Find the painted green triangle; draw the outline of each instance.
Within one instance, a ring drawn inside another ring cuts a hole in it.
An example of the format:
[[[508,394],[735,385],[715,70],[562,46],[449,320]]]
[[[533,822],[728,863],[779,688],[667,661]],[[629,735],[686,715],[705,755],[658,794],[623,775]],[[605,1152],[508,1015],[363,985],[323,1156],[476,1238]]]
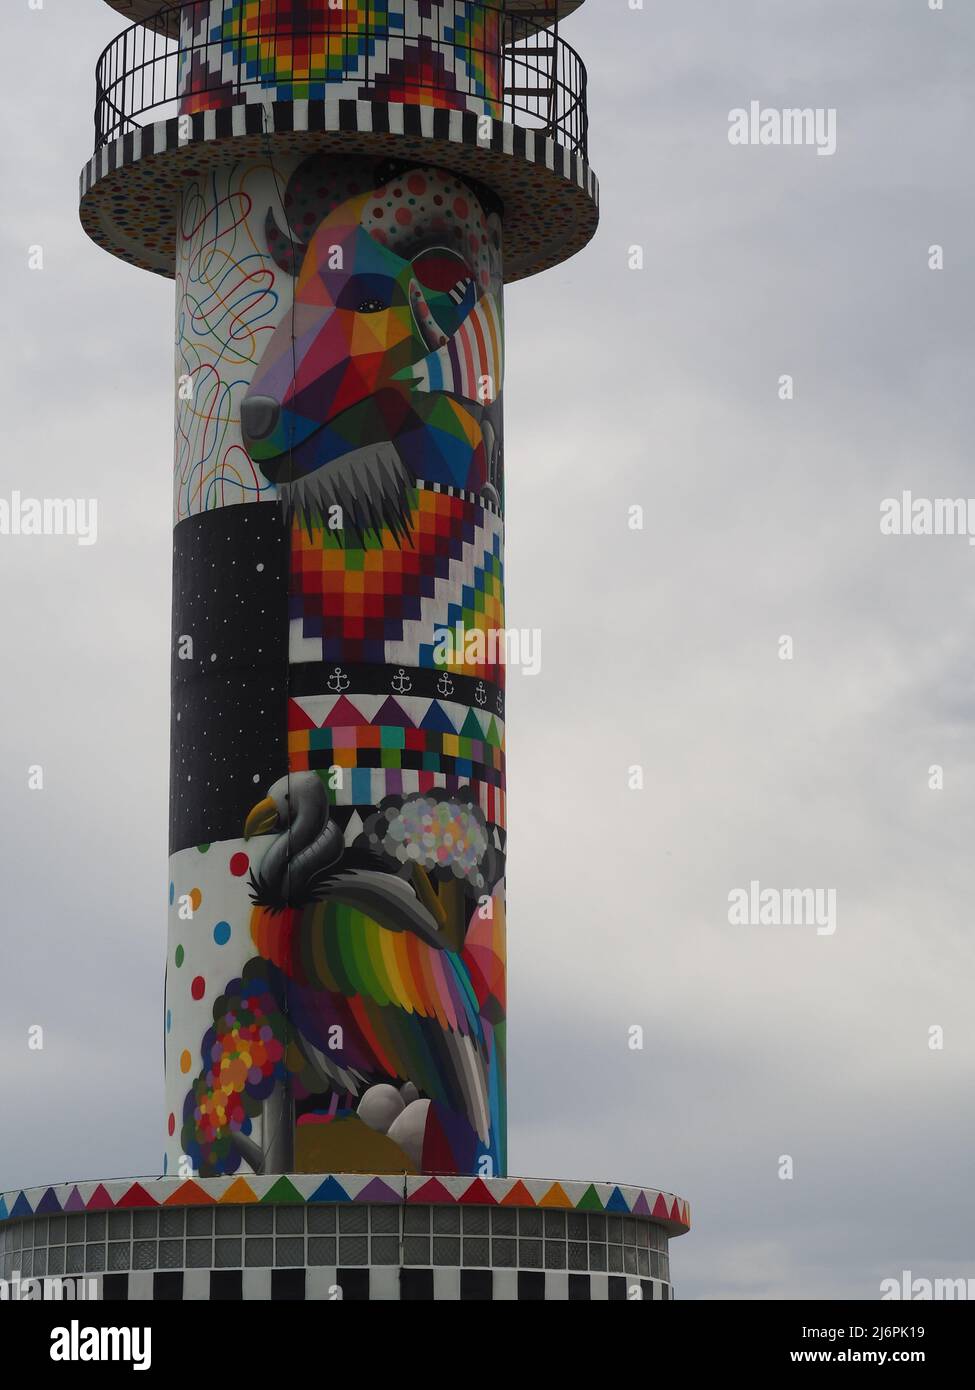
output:
[[[460,731],[460,737],[480,741],[484,741],[484,732],[477,718],[473,709],[470,709],[462,727]]]
[[[580,1201],[576,1205],[576,1210],[582,1211],[601,1212],[604,1210],[603,1205],[593,1184],[591,1184]]]
[[[485,738],[488,744],[494,747],[501,748],[501,740],[494,717],[492,715]]]
[[[281,1176],[273,1185],[264,1196],[260,1199],[261,1203],[286,1204],[299,1204],[304,1205],[304,1198],[287,1177]]]

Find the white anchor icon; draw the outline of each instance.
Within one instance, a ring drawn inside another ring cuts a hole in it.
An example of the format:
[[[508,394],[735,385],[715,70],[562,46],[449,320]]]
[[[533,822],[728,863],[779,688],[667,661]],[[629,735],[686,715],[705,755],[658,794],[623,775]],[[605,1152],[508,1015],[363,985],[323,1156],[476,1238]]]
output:
[[[348,689],[351,683],[340,667],[336,667],[328,682],[328,686],[331,691],[335,693],[341,693]]]
[[[483,682],[479,681],[475,690],[475,699],[479,706],[485,706],[487,699],[487,694]]]
[[[454,694],[454,684],[446,672],[441,675],[437,684],[437,689],[439,694],[445,697]]]
[[[396,693],[401,695],[407,693],[412,687],[412,682],[411,678],[407,677],[404,669],[400,668],[396,677],[393,678],[391,684],[393,689]]]

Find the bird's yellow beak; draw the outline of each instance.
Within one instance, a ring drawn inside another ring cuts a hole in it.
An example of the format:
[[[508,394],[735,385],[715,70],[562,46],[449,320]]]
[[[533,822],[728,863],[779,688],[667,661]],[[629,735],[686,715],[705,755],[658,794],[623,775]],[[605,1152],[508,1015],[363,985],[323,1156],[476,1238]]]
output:
[[[255,836],[268,833],[276,828],[278,824],[278,812],[273,800],[269,797],[256,804],[248,814],[245,824],[244,835],[245,841]]]

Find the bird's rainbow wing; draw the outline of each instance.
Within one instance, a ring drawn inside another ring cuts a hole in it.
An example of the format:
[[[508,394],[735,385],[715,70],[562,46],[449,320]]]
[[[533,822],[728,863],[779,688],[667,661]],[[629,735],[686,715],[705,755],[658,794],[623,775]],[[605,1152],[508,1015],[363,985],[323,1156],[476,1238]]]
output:
[[[303,982],[351,998],[358,995],[381,1008],[391,1007],[422,1018],[435,1019],[443,1029],[479,1039],[481,1031],[477,1000],[463,961],[456,954],[434,948],[409,932],[390,932],[356,907],[333,901],[315,905],[304,912],[297,943]]]
[[[279,964],[288,978],[289,1012],[297,1029],[337,1064],[375,1078],[411,1080],[426,1096],[468,1115],[474,1128],[486,1139],[490,1126],[487,1104],[487,1061],[477,996],[462,956],[429,945],[411,931],[389,931],[360,909],[333,899],[309,905],[287,921],[287,914],[263,920],[254,936],[261,954]],[[340,1024],[343,1042],[337,1049],[330,1031]]]

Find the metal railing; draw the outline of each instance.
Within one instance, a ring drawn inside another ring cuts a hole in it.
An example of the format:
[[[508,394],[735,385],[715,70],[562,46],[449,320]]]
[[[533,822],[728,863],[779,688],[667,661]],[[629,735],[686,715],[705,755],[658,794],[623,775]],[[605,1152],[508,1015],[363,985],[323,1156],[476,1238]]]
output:
[[[503,4],[472,0],[465,9],[467,37],[458,34],[455,11],[437,9],[419,20],[419,33],[405,39],[391,28],[386,0],[359,0],[353,11],[322,9],[316,17],[278,16],[278,0],[247,0],[216,39],[207,22],[211,13],[209,0],[186,0],[161,6],[149,28],[135,23],[105,48],[96,69],[95,150],[141,126],[140,117],[163,118],[162,107],[184,112],[233,105],[256,98],[247,94],[266,89],[276,98],[323,98],[336,83],[353,83],[360,99],[401,101],[484,110],[499,119],[541,131],[571,151],[587,155],[586,69],[576,51],[560,37],[555,0],[540,0],[532,16],[508,12]],[[422,71],[403,71],[404,44],[422,55]],[[464,72],[458,75],[456,57],[464,57]],[[229,51],[231,77],[223,60]]]

